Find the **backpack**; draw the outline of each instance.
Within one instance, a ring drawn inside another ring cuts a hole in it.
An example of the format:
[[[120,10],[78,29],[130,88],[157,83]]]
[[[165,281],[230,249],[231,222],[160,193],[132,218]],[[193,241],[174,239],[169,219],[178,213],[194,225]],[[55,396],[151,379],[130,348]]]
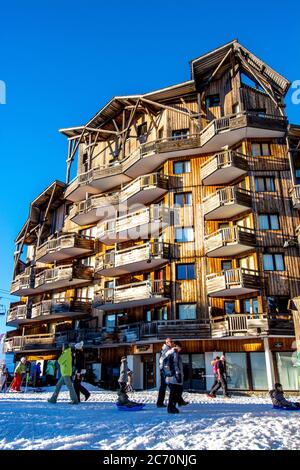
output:
[[[163,362],[163,366],[162,370],[165,377],[170,377],[174,375],[174,355],[172,354],[170,354],[164,358]]]

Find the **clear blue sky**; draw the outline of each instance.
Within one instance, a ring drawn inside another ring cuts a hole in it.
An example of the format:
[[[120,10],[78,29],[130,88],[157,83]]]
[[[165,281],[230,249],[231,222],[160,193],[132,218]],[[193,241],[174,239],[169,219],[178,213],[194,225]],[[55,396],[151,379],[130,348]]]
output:
[[[274,1],[247,2],[225,1],[203,2],[192,0],[187,2],[156,0],[149,2],[138,1],[64,0],[23,1],[17,0],[1,6],[0,42],[1,46],[0,79],[7,83],[7,105],[0,105],[0,143],[1,167],[0,204],[1,211],[0,278],[0,289],[9,289],[14,247],[13,240],[26,218],[30,201],[54,179],[65,179],[66,139],[58,133],[58,128],[83,124],[114,95],[144,92],[189,79],[189,60],[235,38],[292,81],[300,79],[300,36],[299,29],[300,1],[290,0],[278,6]],[[291,105],[290,94],[287,100],[290,121],[299,123],[300,105]],[[0,319],[0,333],[4,326],[4,318]]]

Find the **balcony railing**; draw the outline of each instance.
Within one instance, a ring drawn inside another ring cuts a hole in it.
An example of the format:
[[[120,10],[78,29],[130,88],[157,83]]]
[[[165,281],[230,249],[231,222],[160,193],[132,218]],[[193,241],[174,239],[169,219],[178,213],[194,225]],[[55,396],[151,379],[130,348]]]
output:
[[[208,257],[220,257],[235,256],[253,249],[256,245],[256,241],[255,230],[240,226],[230,227],[222,228],[211,234],[206,236],[204,240],[205,252]]]
[[[171,213],[169,208],[165,206],[151,205],[149,207],[112,219],[99,223],[97,227],[97,238],[104,243],[110,245],[114,243],[129,240],[136,240],[141,239],[156,238],[164,228],[170,225],[170,221]]]
[[[28,312],[28,308],[26,303],[20,302],[16,302],[10,304],[7,316],[7,320],[6,323],[9,324],[17,324],[27,319]]]
[[[79,225],[85,225],[90,224],[109,217],[113,216],[116,210],[116,206],[119,202],[119,194],[102,194],[89,197],[85,200],[73,205],[73,206],[70,212],[70,219]]]
[[[48,316],[60,316],[62,317],[70,315],[83,314],[90,314],[92,308],[91,303],[88,299],[82,300],[69,299],[67,300],[52,299],[50,300],[46,300],[33,304],[31,314],[31,319],[38,318]]]
[[[300,185],[295,185],[290,191],[290,195],[291,193],[293,207],[296,209],[300,209]]]
[[[93,276],[93,268],[84,266],[85,265],[66,265],[55,267],[57,268],[43,270],[42,272],[35,277],[35,291],[36,293],[68,286],[86,283],[92,280]]]
[[[230,219],[250,209],[252,204],[251,196],[251,192],[236,186],[231,186],[218,190],[213,194],[208,196],[203,199],[203,212],[206,220],[217,220]]]
[[[206,161],[201,167],[201,179],[204,185],[218,185],[227,184],[248,172],[248,164],[247,160],[249,157],[245,155],[235,151],[224,151],[226,152],[219,153],[215,155]]]
[[[171,294],[169,281],[155,280],[147,280],[109,288],[100,289],[99,295],[96,300],[95,308],[105,310],[121,308],[128,308],[138,306],[154,304],[169,300]]]
[[[294,336],[294,330],[292,315],[285,313],[279,314],[267,313],[263,314],[256,313],[258,314],[233,314],[216,317],[211,320],[211,325],[212,337],[241,336],[254,336],[259,337],[263,335]]]
[[[10,293],[16,295],[27,295],[34,292],[33,288],[34,284],[33,275],[34,277],[34,272],[33,268],[29,267],[26,267],[24,271],[21,273],[15,276],[14,280],[12,282],[11,286]]]
[[[94,239],[88,236],[82,235],[75,233],[68,233],[62,235],[57,238],[47,241],[37,248],[36,255],[36,260],[40,262],[50,263],[56,261],[78,256],[94,252]]]
[[[147,243],[120,250],[115,250],[100,256],[96,260],[95,272],[104,275],[113,276],[117,276],[133,272],[149,270],[153,270],[166,263],[170,259],[171,253],[171,248],[168,243],[160,242],[147,242]]]
[[[37,334],[35,335],[19,336],[15,336],[11,338],[5,340],[4,347],[4,352],[10,352],[32,350],[36,350],[51,349],[55,348],[55,334]]]
[[[144,204],[148,204],[152,202],[167,192],[168,188],[168,184],[169,178],[167,175],[163,175],[159,173],[152,173],[154,174],[140,176],[133,181],[129,183],[124,187],[122,189],[120,193],[120,203],[134,204],[137,203]]]
[[[213,297],[233,297],[251,293],[259,290],[260,286],[259,271],[242,268],[237,268],[233,269],[224,270],[220,272],[207,275],[206,280],[207,294]]]

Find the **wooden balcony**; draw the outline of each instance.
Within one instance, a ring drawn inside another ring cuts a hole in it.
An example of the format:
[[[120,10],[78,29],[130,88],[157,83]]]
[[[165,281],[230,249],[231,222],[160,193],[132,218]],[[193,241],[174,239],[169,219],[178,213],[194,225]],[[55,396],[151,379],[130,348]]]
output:
[[[256,238],[255,231],[251,229],[235,225],[237,226],[222,228],[209,235],[205,236],[204,242],[205,252],[208,257],[229,257],[236,256],[254,249],[256,245]]]
[[[116,310],[126,308],[131,308],[139,306],[144,306],[158,304],[163,302],[167,302],[170,298],[171,291],[170,290],[170,282],[158,280],[151,281],[151,280],[144,281],[123,285],[112,288],[105,288],[101,290],[98,298],[97,296],[95,307],[101,310]]]
[[[73,202],[81,201],[86,198],[86,193],[93,194],[97,194],[108,191],[122,184],[129,182],[131,178],[125,174],[123,163],[116,161],[106,166],[94,168],[84,173],[78,175],[68,186],[65,193],[65,198]]]
[[[160,197],[168,191],[168,186],[169,176],[157,173],[152,173],[154,174],[140,176],[133,181],[129,183],[124,187],[122,189],[120,193],[120,205],[125,203],[129,206],[135,204],[142,204],[146,205],[151,203]]]
[[[56,349],[55,340],[55,334],[37,334],[35,335],[19,336],[15,336],[11,338],[5,340],[4,345],[4,352],[9,353],[9,352],[28,351],[36,351],[40,350],[40,351],[52,349]]]
[[[164,321],[156,321],[149,323],[142,323],[140,326],[140,338],[144,340],[152,338],[159,340],[164,340],[168,337],[175,338],[179,340],[194,339],[210,339],[210,326],[209,321],[199,320],[166,320]]]
[[[217,190],[214,194],[210,195],[203,199],[203,212],[206,220],[227,220],[238,216],[246,211],[251,209],[252,203],[251,195],[250,191],[242,189],[237,186],[231,186]]]
[[[264,115],[254,112],[246,111],[240,113],[227,116],[214,120],[207,125],[201,133],[201,150],[208,153],[217,151],[226,145],[230,147],[242,140],[246,138],[273,138],[284,137],[287,129],[288,122],[286,118],[281,116],[268,115]]]
[[[40,293],[58,289],[63,288],[69,288],[72,286],[78,286],[87,284],[91,282],[93,278],[93,268],[82,265],[64,265],[51,269],[47,269],[38,274],[35,278],[35,286],[34,293]]]
[[[70,214],[70,219],[75,223],[79,225],[88,225],[113,216],[115,213],[117,205],[119,202],[119,198],[118,194],[109,195],[105,194],[98,195],[92,196],[78,203],[73,205]]]
[[[202,184],[207,185],[225,185],[246,174],[248,170],[248,164],[247,160],[248,156],[234,151],[224,151],[226,152],[219,153],[207,160],[201,167],[201,176]]]
[[[260,289],[260,277],[258,271],[241,268],[225,270],[218,273],[210,274],[206,276],[206,286],[208,295],[212,297],[226,298],[227,297],[235,297],[253,293]]]
[[[27,267],[23,272],[15,276],[14,280],[12,282],[11,286],[10,293],[17,296],[27,296],[34,293],[34,283],[33,276],[34,272],[32,267]]]
[[[295,209],[300,209],[300,185],[294,185],[290,192],[292,200],[292,204]]]
[[[16,326],[21,323],[26,322],[26,320],[28,316],[28,308],[26,303],[22,302],[13,302],[15,303],[10,303],[9,310],[8,309],[6,324],[9,326]]]
[[[48,319],[52,319],[69,318],[79,317],[91,314],[92,306],[91,301],[87,300],[76,300],[72,299],[64,300],[52,299],[50,300],[46,300],[33,304],[31,312],[31,321],[44,321]]]
[[[287,336],[294,336],[294,328],[292,315],[287,313],[277,314],[266,313],[264,314],[257,314],[253,315],[245,314],[233,314],[216,317],[211,320],[211,326],[212,338],[239,336],[252,337],[261,337],[262,335]]]
[[[142,210],[129,213],[119,217],[99,223],[97,227],[97,233],[96,237],[102,242],[108,245],[125,241],[142,239],[157,238],[163,229],[170,225],[170,210],[167,206],[152,205]]]
[[[36,261],[44,263],[52,263],[56,261],[60,261],[65,259],[76,258],[76,257],[91,253],[94,251],[94,239],[86,236],[75,233],[67,233],[63,234],[57,238],[53,239],[47,241],[37,248],[36,255]]]
[[[147,242],[147,243],[120,250],[115,250],[100,256],[97,258],[95,270],[98,274],[111,277],[123,275],[136,272],[140,272],[152,270],[162,266],[170,260],[171,252],[170,246],[168,243],[158,242]]]

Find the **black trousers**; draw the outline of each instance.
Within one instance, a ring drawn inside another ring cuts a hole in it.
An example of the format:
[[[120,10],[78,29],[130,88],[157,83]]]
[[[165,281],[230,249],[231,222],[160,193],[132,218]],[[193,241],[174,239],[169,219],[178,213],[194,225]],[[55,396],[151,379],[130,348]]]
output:
[[[168,407],[168,411],[173,411],[175,408],[176,410],[176,404],[179,403],[181,396],[183,388],[182,385],[176,384],[168,384],[169,386],[170,391],[169,398]]]
[[[210,394],[211,394],[215,395],[217,391],[221,388],[222,388],[224,396],[228,394],[227,383],[225,375],[221,374],[219,379],[217,374],[215,374],[215,380],[212,388],[210,392]]]
[[[79,378],[76,376],[75,375],[74,383],[74,387],[76,394],[78,398],[79,403],[80,401],[80,393],[82,393],[87,399],[90,395],[90,393],[81,383],[81,378]]]
[[[165,379],[165,377],[163,371],[160,371],[160,386],[158,394],[157,405],[158,406],[162,406],[164,403],[166,391],[167,385]]]

